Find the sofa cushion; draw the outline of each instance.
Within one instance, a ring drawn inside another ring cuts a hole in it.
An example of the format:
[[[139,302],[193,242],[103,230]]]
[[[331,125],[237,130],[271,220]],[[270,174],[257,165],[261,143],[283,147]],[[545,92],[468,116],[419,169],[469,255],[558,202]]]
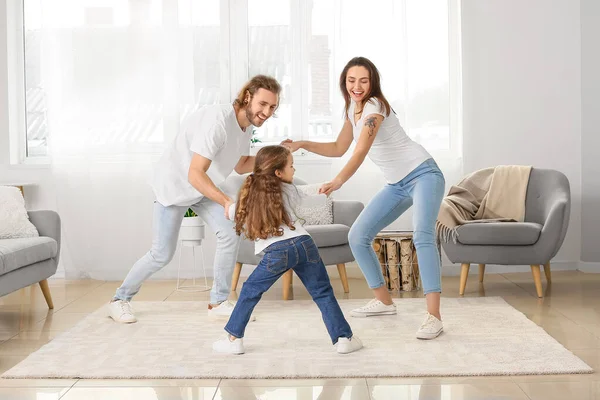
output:
[[[0,240],[0,275],[7,273],[25,266],[56,257],[57,253],[57,243],[53,238],[43,237],[8,239]]]
[[[295,188],[303,194],[301,202],[297,205],[295,210],[297,217],[301,220],[303,225],[329,225],[333,223],[333,201],[332,196],[328,196],[324,194],[319,194],[319,189],[322,184],[312,184],[310,185],[297,185]]]
[[[489,223],[474,223],[462,225],[457,229],[458,237],[458,242],[467,245],[531,245],[536,243],[541,233],[542,225],[536,223],[526,222],[491,222]]]
[[[29,220],[27,211],[26,211],[23,197],[20,191],[17,187],[5,186],[0,186],[0,239],[10,239],[35,237],[39,236],[37,229]]]
[[[348,226],[340,224],[331,224],[329,225],[308,225],[304,226],[308,232],[313,238],[317,247],[328,247],[347,244],[348,242],[348,236],[350,228]]]

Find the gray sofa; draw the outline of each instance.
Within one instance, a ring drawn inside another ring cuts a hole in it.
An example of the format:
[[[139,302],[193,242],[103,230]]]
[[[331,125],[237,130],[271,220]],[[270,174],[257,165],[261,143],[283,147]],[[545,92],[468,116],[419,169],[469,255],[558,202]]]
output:
[[[507,222],[472,224],[463,225],[457,229],[458,235],[457,243],[442,243],[443,248],[450,261],[454,263],[461,263],[460,295],[464,294],[471,262],[479,264],[479,281],[482,283],[486,264],[513,265],[530,265],[538,297],[543,297],[540,268],[543,264],[547,282],[551,283],[550,261],[557,253],[563,242],[567,232],[569,222],[571,198],[569,181],[563,173],[555,170],[532,168],[526,194],[524,222]]]
[[[345,263],[352,262],[354,258],[348,243],[348,235],[350,228],[364,208],[364,204],[358,201],[340,200],[333,200],[333,224],[327,225],[310,225],[304,226],[315,241],[325,265],[336,265],[345,293],[349,292]],[[248,240],[243,240],[240,246],[232,281],[232,291],[236,291],[241,269],[244,264],[255,265],[259,264],[260,258],[254,254],[254,243]],[[290,271],[283,276],[283,300],[289,299],[292,275]],[[230,176],[227,184],[240,188],[246,176]],[[294,177],[294,184],[301,185],[307,183],[301,179]]]
[[[56,273],[60,251],[61,224],[59,215],[55,211],[45,210],[27,212],[31,223],[38,229],[39,237],[12,239],[0,239],[0,297],[35,283],[39,284],[49,308],[54,308],[48,285],[47,279]]]

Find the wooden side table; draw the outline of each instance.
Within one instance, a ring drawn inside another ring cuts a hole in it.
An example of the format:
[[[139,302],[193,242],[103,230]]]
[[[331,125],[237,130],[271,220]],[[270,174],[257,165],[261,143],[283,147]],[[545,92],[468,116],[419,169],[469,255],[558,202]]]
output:
[[[383,230],[375,238],[372,245],[378,257],[387,286],[389,291],[414,291],[421,289],[421,282],[416,251],[413,241],[413,231]]]

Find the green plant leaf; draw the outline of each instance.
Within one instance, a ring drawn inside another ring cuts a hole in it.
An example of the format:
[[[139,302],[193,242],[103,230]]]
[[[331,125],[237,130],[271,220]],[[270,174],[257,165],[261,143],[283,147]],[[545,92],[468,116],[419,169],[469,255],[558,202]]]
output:
[[[195,217],[198,215],[190,208],[189,207],[187,211],[184,216],[185,217]]]

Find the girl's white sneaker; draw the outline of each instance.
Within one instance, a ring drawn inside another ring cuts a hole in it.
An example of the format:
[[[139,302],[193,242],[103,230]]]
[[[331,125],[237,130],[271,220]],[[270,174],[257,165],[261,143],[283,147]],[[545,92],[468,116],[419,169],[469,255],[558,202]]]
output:
[[[357,351],[363,347],[361,340],[354,334],[350,339],[346,338],[339,338],[336,344],[336,351],[340,354],[346,354]]]
[[[229,334],[226,334],[220,339],[214,342],[212,346],[213,350],[220,353],[233,354],[242,354],[245,352],[243,342],[243,338],[239,338],[234,340],[230,340]]]

